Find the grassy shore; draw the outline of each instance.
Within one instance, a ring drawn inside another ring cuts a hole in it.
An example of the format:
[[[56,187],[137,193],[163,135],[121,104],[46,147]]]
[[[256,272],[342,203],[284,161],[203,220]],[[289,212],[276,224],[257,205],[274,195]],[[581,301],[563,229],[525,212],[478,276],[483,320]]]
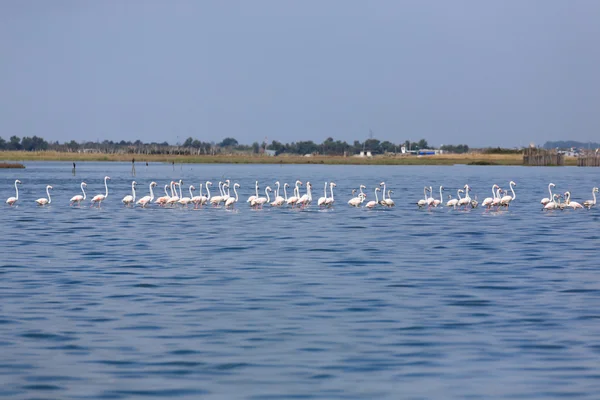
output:
[[[343,165],[453,165],[457,164],[486,165],[522,165],[522,154],[453,154],[429,156],[378,156],[370,158],[331,156],[315,156],[309,157],[285,155],[274,157],[259,155],[218,155],[180,156],[156,155],[104,154],[45,152],[34,152],[6,151],[0,153],[0,160],[7,161],[113,161],[130,162],[134,157],[137,163],[151,162],[200,163],[208,164],[213,163],[266,164],[320,164]],[[576,158],[565,158],[565,165],[576,165]]]

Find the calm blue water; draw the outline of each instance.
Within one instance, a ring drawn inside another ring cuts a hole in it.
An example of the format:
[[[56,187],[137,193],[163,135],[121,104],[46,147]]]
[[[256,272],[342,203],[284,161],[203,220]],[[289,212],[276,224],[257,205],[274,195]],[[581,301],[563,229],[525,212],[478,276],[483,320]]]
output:
[[[70,163],[26,163],[26,170],[0,170],[0,200],[14,195],[13,180],[22,179],[19,207],[1,206],[0,279],[0,398],[121,399],[378,399],[469,398],[486,399],[597,398],[600,391],[600,272],[599,209],[542,213],[538,201],[547,195],[547,182],[554,181],[557,193],[571,189],[575,201],[587,200],[599,182],[596,168],[444,167],[180,165],[138,165],[136,178],[143,196],[151,179],[161,185],[182,177],[185,185],[228,178],[241,183],[239,210],[124,209],[119,200],[131,190],[130,163],[78,163],[77,177],[72,176]],[[324,180],[337,182],[336,206],[328,211],[279,209],[249,210],[245,202],[257,178],[263,187],[276,181],[312,180],[319,198]],[[507,188],[509,179],[517,182],[517,197],[509,212],[418,210],[414,204],[422,195],[422,187],[444,185],[454,192],[468,182],[479,199],[490,196],[493,182]],[[383,179],[394,192],[397,208],[372,211],[347,207],[351,189],[364,183],[368,194]],[[101,209],[69,208],[68,199],[79,192],[79,182],[86,180],[90,195],[104,192],[102,176],[111,175],[109,198]],[[52,206],[38,209],[32,201],[45,195],[45,184],[54,185]]]

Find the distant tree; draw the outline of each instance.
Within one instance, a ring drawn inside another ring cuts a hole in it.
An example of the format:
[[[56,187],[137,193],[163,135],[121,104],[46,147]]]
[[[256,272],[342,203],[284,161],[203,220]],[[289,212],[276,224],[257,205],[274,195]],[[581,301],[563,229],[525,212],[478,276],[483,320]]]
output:
[[[6,141],[1,136],[0,139],[0,150],[5,150],[7,146],[7,145]]]
[[[183,144],[183,147],[192,147],[194,141],[192,137],[188,137]]]
[[[281,143],[277,141],[273,140],[271,144],[266,148],[269,150],[273,150],[277,153],[275,154],[279,154],[285,151],[285,146]]]
[[[380,144],[380,147],[383,153],[390,152],[396,152],[396,145],[388,141],[385,141]]]
[[[429,147],[427,140],[423,139],[421,139],[417,144],[418,148],[421,149],[428,149]]]
[[[15,136],[11,136],[7,145],[8,150],[21,150],[21,141],[19,137]]]
[[[364,144],[365,145],[365,149],[366,151],[370,151],[374,154],[379,153],[381,153],[380,141],[376,139],[367,139]]]
[[[79,149],[79,145],[75,140],[71,140],[70,142],[66,144],[68,149],[75,151]]]
[[[221,147],[234,147],[238,145],[238,141],[237,140],[233,138],[228,137],[224,139],[223,140],[219,145]]]
[[[252,145],[252,151],[254,154],[258,154],[260,150],[260,146],[258,142],[254,142]]]

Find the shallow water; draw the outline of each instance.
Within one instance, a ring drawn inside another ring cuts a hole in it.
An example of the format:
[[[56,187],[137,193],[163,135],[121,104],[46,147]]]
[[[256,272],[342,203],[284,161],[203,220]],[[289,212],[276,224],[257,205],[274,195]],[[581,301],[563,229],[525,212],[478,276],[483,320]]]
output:
[[[548,196],[547,183],[553,180],[557,192],[571,190],[576,201],[591,199],[591,187],[600,184],[594,168],[455,167],[196,165],[137,165],[138,195],[145,195],[151,179],[161,185],[182,177],[185,185],[228,178],[242,184],[237,210],[125,209],[119,200],[130,191],[132,165],[124,163],[78,163],[75,177],[69,163],[26,163],[27,170],[0,170],[0,199],[14,195],[13,179],[23,180],[18,207],[1,206],[0,221],[5,236],[0,245],[0,398],[120,399],[159,398],[261,399],[486,398],[597,398],[600,387],[600,307],[598,209],[543,213],[538,200]],[[277,209],[249,210],[244,200],[253,192],[256,178],[264,186],[275,182],[313,181],[315,198],[321,196],[325,179],[337,181],[335,208],[321,212],[314,204],[306,210]],[[415,208],[424,185],[445,186],[451,194],[468,182],[479,199],[490,196],[493,182],[507,188],[509,179],[517,182],[517,197],[509,211],[488,213],[481,209],[462,212],[441,208],[429,212]],[[364,182],[368,196],[382,179],[393,189],[397,208],[382,210],[353,209],[346,205],[351,189]],[[88,195],[103,193],[103,175],[111,176],[109,198],[99,209],[68,207],[68,199],[78,193],[81,180],[88,182]],[[37,208],[32,200],[45,196],[45,184],[53,185],[53,203],[47,208]]]

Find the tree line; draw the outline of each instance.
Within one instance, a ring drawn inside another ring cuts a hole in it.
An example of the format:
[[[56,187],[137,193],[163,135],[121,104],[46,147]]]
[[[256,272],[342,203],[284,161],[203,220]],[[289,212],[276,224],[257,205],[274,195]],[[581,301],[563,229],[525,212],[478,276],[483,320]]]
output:
[[[573,148],[577,148],[588,149],[586,148],[594,149],[599,148],[600,144],[593,142],[582,142],[570,140],[568,141],[547,141],[543,146],[544,149],[554,149],[567,150]]]
[[[373,154],[400,153],[403,146],[408,151],[416,151],[424,149],[433,149],[424,138],[416,142],[407,141],[396,143],[370,138],[362,142],[357,140],[352,143],[334,139],[330,136],[321,143],[316,143],[312,141],[303,141],[284,143],[274,140],[270,143],[262,142],[255,142],[250,145],[241,144],[234,138],[228,137],[217,143],[203,141],[190,137],[181,144],[172,145],[167,142],[157,142],[145,143],[140,140],[132,141],[119,141],[105,140],[101,142],[94,142],[90,141],[80,142],[73,140],[61,143],[57,141],[49,142],[38,136],[20,138],[12,135],[7,141],[0,136],[0,150],[25,151],[44,151],[49,150],[63,152],[89,152],[143,154],[166,154],[207,155],[241,153],[249,153],[260,154],[267,150],[274,151],[276,155],[283,154],[303,155],[308,154],[339,155],[350,155],[357,154],[363,151]],[[452,153],[465,153],[469,151],[469,146],[462,145],[444,145],[439,149]]]

